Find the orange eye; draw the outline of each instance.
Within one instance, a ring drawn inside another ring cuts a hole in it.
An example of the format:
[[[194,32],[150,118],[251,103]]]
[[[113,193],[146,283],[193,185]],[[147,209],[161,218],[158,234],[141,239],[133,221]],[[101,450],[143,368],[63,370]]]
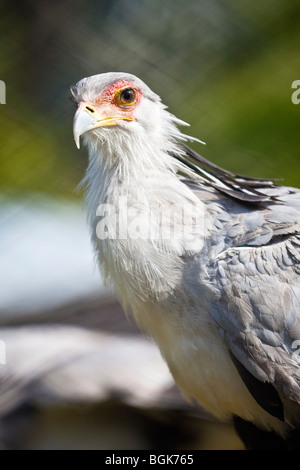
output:
[[[123,88],[125,89],[118,90],[116,94],[116,101],[118,106],[129,106],[133,105],[136,101],[137,97],[136,95],[136,91],[132,88]]]

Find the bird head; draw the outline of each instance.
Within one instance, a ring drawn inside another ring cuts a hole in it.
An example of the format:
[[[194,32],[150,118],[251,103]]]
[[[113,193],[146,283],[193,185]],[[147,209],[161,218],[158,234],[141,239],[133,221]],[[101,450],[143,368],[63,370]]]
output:
[[[90,149],[89,155],[105,155],[104,161],[106,165],[110,163],[114,166],[118,162],[127,168],[129,164],[138,166],[142,165],[159,166],[163,165],[174,166],[175,162],[169,155],[183,153],[179,142],[188,140],[202,142],[195,138],[183,134],[177,127],[181,125],[188,126],[188,124],[167,111],[167,107],[162,103],[160,97],[156,94],[141,80],[132,74],[111,72],[84,78],[71,88],[72,97],[78,107],[73,122],[74,139],[79,149],[81,136]]]
[[[146,133],[148,138],[163,126],[165,106],[161,102],[159,96],[152,92],[149,87],[139,79],[131,74],[117,73],[105,73],[81,79],[71,90],[73,98],[78,107],[74,120],[73,128],[75,141],[78,149],[80,145],[80,138],[83,134],[86,140],[95,142],[109,139],[117,133],[133,139]]]

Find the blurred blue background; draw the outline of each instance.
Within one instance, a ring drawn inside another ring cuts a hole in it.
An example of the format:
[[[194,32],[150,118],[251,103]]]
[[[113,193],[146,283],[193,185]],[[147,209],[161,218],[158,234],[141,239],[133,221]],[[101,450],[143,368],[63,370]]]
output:
[[[69,87],[85,76],[110,71],[122,71],[136,74],[150,86],[177,117],[192,124],[189,133],[208,143],[205,147],[193,143],[195,149],[217,164],[235,172],[264,177],[282,178],[285,185],[300,186],[300,107],[292,103],[292,82],[300,78],[300,5],[299,1],[269,0],[258,2],[247,0],[227,2],[216,0],[165,1],[157,0],[22,0],[3,0],[0,5],[0,79],[6,83],[6,104],[0,105],[0,318],[3,325],[32,322],[65,305],[74,305],[83,299],[97,298],[100,303],[112,295],[103,285],[94,264],[82,202],[82,194],[76,189],[88,164],[85,150],[77,150],[73,141],[72,130],[74,106],[69,99]],[[109,311],[106,306],[102,311],[103,315]]]

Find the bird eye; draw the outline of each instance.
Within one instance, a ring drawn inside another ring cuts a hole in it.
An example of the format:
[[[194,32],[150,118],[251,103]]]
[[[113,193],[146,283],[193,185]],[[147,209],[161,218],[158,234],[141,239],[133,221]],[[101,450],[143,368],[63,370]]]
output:
[[[136,101],[136,91],[132,88],[125,88],[118,92],[117,97],[117,104],[120,106],[128,106],[133,105]]]

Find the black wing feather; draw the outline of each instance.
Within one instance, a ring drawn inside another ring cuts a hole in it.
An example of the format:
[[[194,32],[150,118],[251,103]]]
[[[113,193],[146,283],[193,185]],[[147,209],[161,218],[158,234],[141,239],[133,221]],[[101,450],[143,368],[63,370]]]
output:
[[[282,402],[279,395],[277,391],[272,384],[267,382],[263,382],[255,378],[238,360],[230,351],[231,358],[240,376],[251,394],[260,406],[271,415],[283,421],[284,421],[284,411]]]
[[[220,167],[206,159],[187,146],[183,145],[183,152],[181,155],[173,154],[173,156],[196,174],[203,178],[203,183],[213,187],[222,193],[241,202],[256,203],[271,201],[275,202],[276,198],[267,195],[260,191],[261,188],[270,188],[275,187],[274,182],[277,180],[250,177],[231,172]]]

